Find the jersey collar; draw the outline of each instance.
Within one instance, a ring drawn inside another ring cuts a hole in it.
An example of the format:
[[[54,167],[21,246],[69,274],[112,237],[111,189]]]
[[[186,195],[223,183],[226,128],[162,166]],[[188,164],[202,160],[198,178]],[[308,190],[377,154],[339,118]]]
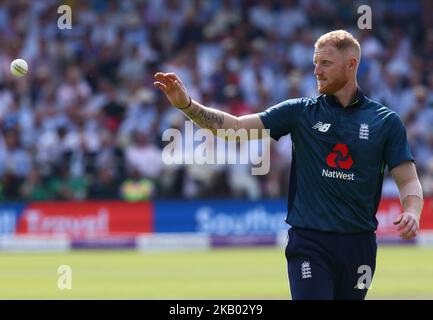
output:
[[[347,110],[356,108],[360,106],[364,103],[365,99],[365,96],[359,87],[358,86],[356,96],[348,106],[344,107],[341,104],[334,95],[331,95],[325,94],[325,99],[327,103],[335,107],[342,108]]]

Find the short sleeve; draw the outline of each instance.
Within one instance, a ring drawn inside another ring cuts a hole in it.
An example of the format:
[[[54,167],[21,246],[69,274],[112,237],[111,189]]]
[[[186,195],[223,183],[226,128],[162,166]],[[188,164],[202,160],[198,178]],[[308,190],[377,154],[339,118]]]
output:
[[[265,128],[270,130],[270,135],[273,139],[278,140],[283,136],[294,132],[296,123],[300,113],[302,107],[305,103],[304,99],[300,98],[298,99],[293,99],[287,100],[269,108],[259,114]]]
[[[414,158],[410,150],[409,145],[407,139],[407,135],[406,130],[399,116],[396,113],[390,120],[390,128],[385,149],[385,160],[389,170],[390,171],[395,167],[402,163],[406,161],[414,161]]]

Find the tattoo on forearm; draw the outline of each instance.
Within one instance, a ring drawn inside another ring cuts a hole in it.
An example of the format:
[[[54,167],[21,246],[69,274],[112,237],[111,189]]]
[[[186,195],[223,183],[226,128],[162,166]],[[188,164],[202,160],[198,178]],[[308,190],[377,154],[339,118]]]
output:
[[[222,128],[224,121],[224,115],[222,112],[215,110],[207,110],[202,108],[198,108],[194,106],[194,107],[187,110],[185,112],[190,118],[192,120],[198,125],[203,128],[208,128],[206,129],[214,130]]]

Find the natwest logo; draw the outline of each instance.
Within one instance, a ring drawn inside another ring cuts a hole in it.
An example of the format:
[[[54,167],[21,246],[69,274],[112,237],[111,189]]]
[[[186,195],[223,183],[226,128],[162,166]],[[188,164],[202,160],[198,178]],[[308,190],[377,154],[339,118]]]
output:
[[[353,165],[353,161],[346,144],[336,144],[331,153],[327,156],[326,161],[329,167],[336,168],[346,169],[350,169]]]

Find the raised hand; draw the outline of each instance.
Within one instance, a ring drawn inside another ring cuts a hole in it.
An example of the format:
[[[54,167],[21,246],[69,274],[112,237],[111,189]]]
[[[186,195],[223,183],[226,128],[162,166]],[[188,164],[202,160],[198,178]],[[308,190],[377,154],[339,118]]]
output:
[[[189,106],[191,101],[186,89],[182,82],[179,78],[175,73],[165,73],[159,72],[154,75],[154,77],[156,80],[154,83],[155,87],[156,87],[163,91],[172,105],[180,109],[183,109]]]

